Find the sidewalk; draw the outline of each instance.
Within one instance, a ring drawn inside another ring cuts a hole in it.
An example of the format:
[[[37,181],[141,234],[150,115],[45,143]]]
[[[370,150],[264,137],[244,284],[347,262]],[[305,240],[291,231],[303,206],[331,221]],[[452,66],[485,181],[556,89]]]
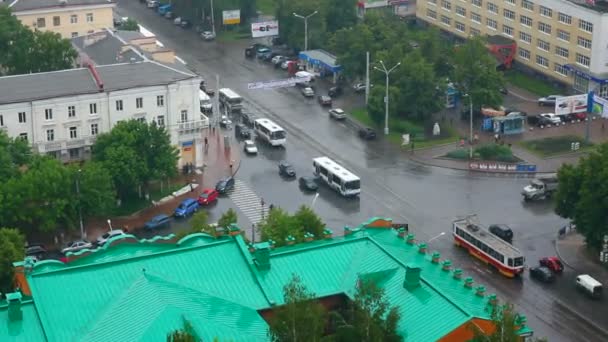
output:
[[[218,180],[223,177],[236,174],[240,166],[241,159],[240,152],[240,146],[234,138],[234,132],[231,130],[226,130],[217,128],[213,130],[210,128],[202,135],[207,137],[209,142],[209,146],[204,156],[204,167],[192,174],[186,175],[181,175],[177,178],[182,181],[184,185],[191,183],[200,184],[197,188],[192,191],[161,204],[155,206],[151,206],[129,216],[111,218],[111,223],[114,228],[124,228],[130,231],[140,229],[148,221],[153,217],[159,214],[163,214],[172,215],[173,211],[179,202],[187,198],[192,198],[196,199],[200,193],[205,188],[213,188]],[[106,218],[90,219],[85,222],[85,228],[87,239],[92,242],[99,236],[108,231],[107,217]],[[231,148],[227,148],[224,145],[224,135],[229,136]],[[232,170],[230,166],[232,163]]]
[[[586,248],[584,237],[577,233],[570,233],[561,238],[556,240],[555,246],[558,257],[563,261],[566,266],[571,268],[579,274],[588,274],[590,275],[601,283],[608,284],[608,269],[599,264],[599,255],[590,255],[589,251]]]

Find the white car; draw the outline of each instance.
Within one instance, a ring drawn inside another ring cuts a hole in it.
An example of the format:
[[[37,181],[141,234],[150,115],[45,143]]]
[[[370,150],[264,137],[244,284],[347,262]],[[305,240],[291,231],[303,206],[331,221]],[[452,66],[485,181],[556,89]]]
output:
[[[544,114],[540,114],[539,116],[544,118],[549,122],[552,124],[557,124],[561,123],[561,118],[555,114],[553,113],[542,113]]]
[[[215,39],[216,37],[214,33],[210,31],[205,31],[201,33],[201,38],[206,41],[210,41]]]
[[[274,57],[271,60],[272,64],[276,64],[282,61],[285,58],[282,56],[278,55]]]
[[[346,117],[346,113],[340,108],[332,108],[334,109],[330,109],[329,112],[330,117],[331,117],[337,120],[345,119]]]
[[[257,154],[258,152],[258,150],[254,142],[250,140],[246,140],[244,143],[244,151],[249,154]]]
[[[94,246],[93,245],[92,243],[86,240],[76,240],[78,241],[73,241],[68,243],[66,247],[61,250],[62,253],[65,254],[69,252],[75,252],[79,251],[83,249],[90,249]]]
[[[366,84],[364,83],[357,83],[353,85],[353,88],[355,92],[364,92],[366,89]],[[373,88],[374,85],[370,83],[370,89]]]
[[[287,70],[289,66],[289,63],[292,61],[286,60],[282,62],[280,67],[282,68],[280,69]]]
[[[102,246],[104,244],[110,239],[116,236],[122,235],[126,235],[122,230],[118,229],[115,229],[108,232],[97,238],[96,242],[98,246]]]
[[[309,87],[304,87],[306,88],[302,88],[302,94],[306,97],[314,97],[315,94],[313,89]]]

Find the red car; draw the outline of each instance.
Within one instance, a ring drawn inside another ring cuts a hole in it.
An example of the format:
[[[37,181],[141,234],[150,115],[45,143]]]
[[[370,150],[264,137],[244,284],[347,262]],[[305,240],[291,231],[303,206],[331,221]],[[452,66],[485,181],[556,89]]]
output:
[[[558,257],[553,256],[551,257],[544,257],[539,260],[540,265],[548,268],[552,271],[556,273],[559,273],[563,271],[564,267],[562,263]]]
[[[207,205],[212,203],[212,202],[216,201],[219,194],[218,193],[215,189],[204,189],[200,196],[198,198],[198,203],[201,205]]]

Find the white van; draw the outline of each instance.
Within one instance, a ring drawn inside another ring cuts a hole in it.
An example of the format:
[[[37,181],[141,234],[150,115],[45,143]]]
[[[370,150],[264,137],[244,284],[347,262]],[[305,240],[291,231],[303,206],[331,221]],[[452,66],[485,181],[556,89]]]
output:
[[[212,113],[213,109],[212,103],[210,98],[204,91],[200,90],[199,91],[200,111],[204,114],[208,114]]]
[[[602,284],[587,274],[585,274],[576,276],[576,284],[578,288],[582,290],[586,293],[593,298],[600,298],[602,293]]]
[[[295,73],[296,83],[296,85],[302,87],[306,87],[310,86],[310,83],[314,81],[314,76],[312,73],[305,71],[299,71]]]

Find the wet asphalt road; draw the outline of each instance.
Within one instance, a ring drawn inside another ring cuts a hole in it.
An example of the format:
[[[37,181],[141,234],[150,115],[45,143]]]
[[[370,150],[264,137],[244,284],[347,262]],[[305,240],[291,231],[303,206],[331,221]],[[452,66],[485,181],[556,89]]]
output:
[[[137,1],[118,1],[120,15],[134,18],[157,36],[165,46],[172,49],[215,88],[215,75],[219,73],[222,87],[230,87],[247,99],[246,110],[274,120],[288,132],[286,148],[273,148],[258,142],[259,155],[252,157],[243,156],[237,179],[258,196],[247,199],[254,202],[263,197],[267,204],[272,203],[292,212],[302,204],[311,205],[314,195],[300,190],[296,182],[283,179],[278,175],[277,162],[286,159],[294,165],[299,176],[312,174],[312,158],[325,155],[339,162],[362,178],[362,193],[359,199],[344,199],[322,186],[313,207],[336,234],[340,234],[344,225],[354,226],[373,216],[388,216],[399,222],[407,221],[419,240],[427,240],[443,232],[449,233],[429,243],[435,249],[492,292],[517,305],[526,315],[537,336],[546,336],[551,341],[599,341],[608,338],[574,313],[579,312],[598,325],[608,326],[608,309],[603,302],[591,302],[574,290],[573,273],[569,270],[554,284],[546,286],[530,279],[508,280],[452,246],[449,223],[456,217],[476,212],[483,223],[506,223],[515,231],[514,243],[526,256],[528,265],[534,265],[539,257],[555,254],[553,243],[557,230],[566,223],[554,214],[549,203],[524,204],[519,193],[529,179],[470,174],[466,172],[426,167],[411,162],[394,146],[383,141],[365,142],[357,138],[355,129],[349,124],[330,120],[325,109],[321,108],[314,99],[305,99],[297,88],[269,90],[247,90],[247,82],[285,78],[285,73],[261,62],[244,59],[243,49],[250,43],[243,41],[224,43],[201,41],[194,32],[179,29]],[[238,208],[240,225],[249,228],[253,214],[245,201],[225,198],[209,210],[212,222],[229,207]],[[362,96],[345,95],[333,107],[353,108],[362,104]],[[173,225],[176,230],[185,229],[186,223],[182,221]]]

